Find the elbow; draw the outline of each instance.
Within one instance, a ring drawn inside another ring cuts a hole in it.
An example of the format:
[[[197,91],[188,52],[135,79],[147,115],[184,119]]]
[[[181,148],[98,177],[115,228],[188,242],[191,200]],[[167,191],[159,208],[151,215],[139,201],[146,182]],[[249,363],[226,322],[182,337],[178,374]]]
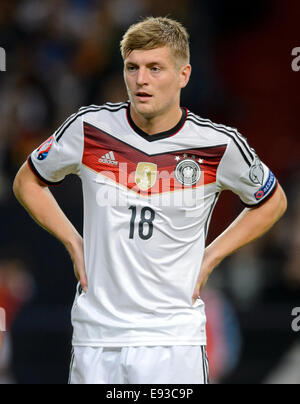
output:
[[[266,222],[274,224],[284,215],[287,209],[288,205],[287,198],[280,184],[279,183],[277,189],[272,197],[261,206],[262,210],[261,209],[262,217]],[[260,207],[257,208],[260,209]]]
[[[286,212],[288,207],[288,203],[286,195],[282,189],[282,193],[281,208],[281,216],[283,216],[285,212]]]
[[[12,189],[14,194],[18,201],[19,199],[20,201],[21,187],[22,182],[20,177],[20,173],[18,172],[14,180]]]
[[[31,171],[27,163],[25,162],[16,175],[13,184],[12,189],[15,196],[18,201],[22,204],[29,194],[30,195],[35,194],[42,189],[45,188],[45,185],[39,182],[39,181],[36,177]]]
[[[26,171],[26,162],[19,170],[16,175],[13,184],[12,189],[15,196],[18,201],[20,202],[22,197],[22,193],[24,192],[24,188],[26,185],[27,180]]]
[[[278,219],[280,219],[285,213],[287,211],[288,203],[286,195],[281,186],[279,184],[278,189],[279,196],[278,211]]]

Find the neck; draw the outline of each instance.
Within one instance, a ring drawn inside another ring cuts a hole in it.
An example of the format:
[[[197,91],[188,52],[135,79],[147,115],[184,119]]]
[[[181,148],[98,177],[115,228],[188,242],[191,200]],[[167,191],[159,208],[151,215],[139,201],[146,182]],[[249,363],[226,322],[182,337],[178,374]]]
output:
[[[147,134],[151,135],[167,131],[171,129],[178,124],[182,116],[182,111],[179,105],[174,108],[166,113],[165,113],[151,117],[145,117],[138,113],[131,104],[130,107],[130,111],[131,117],[135,124],[142,130]]]

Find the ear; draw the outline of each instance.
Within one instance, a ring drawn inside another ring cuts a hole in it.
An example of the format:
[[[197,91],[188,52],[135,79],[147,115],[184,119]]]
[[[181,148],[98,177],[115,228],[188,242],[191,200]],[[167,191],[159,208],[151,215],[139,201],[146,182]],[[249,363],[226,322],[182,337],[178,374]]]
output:
[[[192,68],[190,64],[186,64],[188,65],[183,66],[180,71],[180,88],[184,88],[188,84],[191,74]]]

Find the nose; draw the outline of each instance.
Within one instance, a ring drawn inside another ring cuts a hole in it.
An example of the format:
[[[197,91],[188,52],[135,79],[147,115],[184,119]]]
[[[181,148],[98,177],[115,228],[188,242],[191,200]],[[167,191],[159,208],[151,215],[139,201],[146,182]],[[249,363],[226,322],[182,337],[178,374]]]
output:
[[[136,84],[139,86],[143,86],[148,84],[148,77],[147,70],[143,68],[139,68],[139,69],[136,76]]]

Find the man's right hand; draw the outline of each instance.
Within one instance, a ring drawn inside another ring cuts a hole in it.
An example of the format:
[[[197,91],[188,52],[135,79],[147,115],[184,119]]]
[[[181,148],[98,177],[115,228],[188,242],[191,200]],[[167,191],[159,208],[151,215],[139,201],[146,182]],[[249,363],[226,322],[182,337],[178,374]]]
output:
[[[47,185],[40,181],[31,170],[27,162],[25,162],[17,174],[13,186],[14,193],[19,202],[21,203],[31,216],[38,224],[63,243],[70,255],[73,262],[75,275],[78,280],[81,284],[83,290],[86,292],[87,288],[87,279],[84,262],[83,239],[61,209],[52,194],[49,190]]]

